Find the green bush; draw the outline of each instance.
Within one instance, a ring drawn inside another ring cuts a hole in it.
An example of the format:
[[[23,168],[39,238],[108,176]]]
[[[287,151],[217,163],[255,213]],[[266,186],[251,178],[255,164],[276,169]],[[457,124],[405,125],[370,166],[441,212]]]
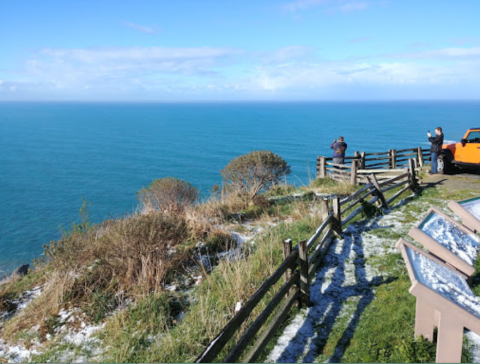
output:
[[[267,189],[271,186],[280,182],[289,174],[291,173],[290,166],[279,156],[270,151],[253,151],[247,154],[242,155],[230,161],[225,168],[221,170],[221,174],[224,180],[227,191],[247,195],[249,199],[254,199],[260,191]]]
[[[187,207],[196,202],[199,196],[199,192],[197,188],[185,181],[172,177],[167,177],[165,178],[157,179],[152,182],[146,187],[137,192],[137,198],[141,205],[141,209],[151,210],[169,213],[183,213]]]

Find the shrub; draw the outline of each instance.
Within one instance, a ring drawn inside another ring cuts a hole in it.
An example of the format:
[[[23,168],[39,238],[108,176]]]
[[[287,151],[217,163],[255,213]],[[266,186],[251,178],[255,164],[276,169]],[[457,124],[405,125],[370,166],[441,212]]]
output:
[[[176,246],[188,239],[188,231],[184,218],[155,213],[157,214],[140,215],[119,221],[103,236],[98,240],[93,256],[93,261],[98,263],[92,268],[92,280],[97,282],[101,279],[107,279],[109,285],[118,282],[120,288],[128,291],[138,286],[144,292],[159,291],[170,270],[175,271],[182,263],[182,254],[176,250]]]
[[[290,166],[279,156],[270,151],[253,151],[247,154],[242,155],[230,161],[228,165],[220,171],[222,176],[228,189],[236,193],[245,194],[251,199],[255,198],[260,191],[280,182],[287,175],[291,173]]]
[[[153,210],[168,213],[183,213],[186,207],[192,205],[198,198],[199,194],[198,189],[187,182],[173,177],[167,177],[165,178],[157,179],[152,182],[146,187],[137,192],[137,198],[142,206],[141,211],[149,211]]]

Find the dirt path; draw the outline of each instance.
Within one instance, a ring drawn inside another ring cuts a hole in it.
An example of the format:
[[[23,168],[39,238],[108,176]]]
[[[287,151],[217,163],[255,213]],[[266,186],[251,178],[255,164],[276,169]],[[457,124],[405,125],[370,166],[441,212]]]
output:
[[[430,175],[422,173],[421,176],[421,184],[423,185],[434,184],[449,190],[454,190],[456,191],[470,189],[468,190],[473,190],[478,189],[480,193],[480,175],[476,174],[469,174],[465,173],[453,175],[442,175],[438,174],[434,175]]]

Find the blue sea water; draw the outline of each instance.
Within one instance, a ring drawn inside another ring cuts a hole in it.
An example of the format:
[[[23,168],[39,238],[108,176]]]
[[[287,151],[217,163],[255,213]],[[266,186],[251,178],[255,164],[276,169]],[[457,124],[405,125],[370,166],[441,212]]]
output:
[[[480,126],[480,102],[453,102],[446,102],[234,103],[119,104],[97,103],[0,103],[0,271],[7,272],[41,254],[43,245],[60,237],[60,225],[67,229],[73,221],[79,221],[78,211],[82,203],[82,196],[92,203],[90,210],[93,223],[130,213],[136,209],[135,192],[156,178],[172,176],[189,181],[207,195],[212,185],[221,182],[219,170],[235,157],[253,150],[270,150],[282,156],[292,167],[291,183],[306,184],[315,175],[316,155],[330,155],[329,145],[342,134],[348,144],[347,155],[357,151],[375,152],[428,145],[426,133],[442,125],[447,140],[459,140],[468,127]]]

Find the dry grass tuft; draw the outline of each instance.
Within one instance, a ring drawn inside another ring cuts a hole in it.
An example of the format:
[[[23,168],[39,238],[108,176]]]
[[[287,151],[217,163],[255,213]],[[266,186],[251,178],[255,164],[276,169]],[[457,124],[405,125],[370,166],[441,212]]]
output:
[[[5,323],[2,329],[2,334],[4,339],[10,339],[14,337],[16,333],[22,330],[31,328],[37,325],[41,325],[40,331],[45,330],[45,320],[53,315],[58,314],[60,306],[68,302],[68,298],[76,280],[76,273],[72,271],[68,275],[56,270],[45,285],[40,296],[32,301],[26,308],[13,318]]]
[[[354,186],[350,184],[350,181],[337,181],[327,177],[325,178],[318,178],[312,181],[312,183],[306,189],[321,193],[325,193],[343,195],[350,195],[355,192],[358,188],[358,186]]]

